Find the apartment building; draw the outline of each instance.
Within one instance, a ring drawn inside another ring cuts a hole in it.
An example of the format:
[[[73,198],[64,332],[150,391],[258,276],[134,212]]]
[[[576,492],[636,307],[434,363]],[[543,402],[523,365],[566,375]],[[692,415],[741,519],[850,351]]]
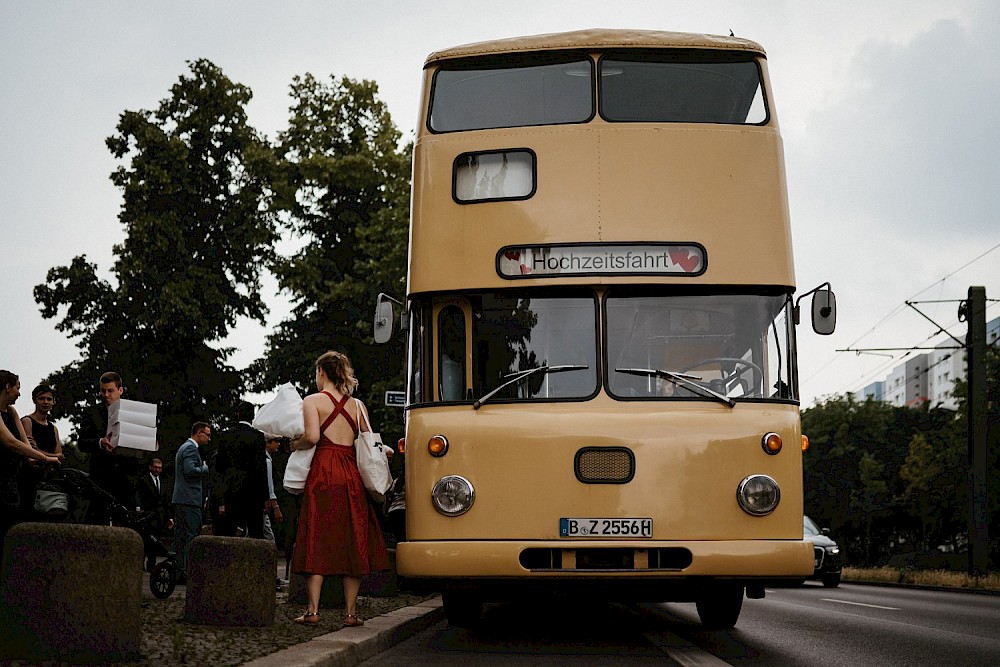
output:
[[[855,393],[855,400],[863,401],[870,397],[874,400],[881,400],[898,407],[918,407],[928,400],[933,407],[956,410],[958,406],[953,394],[954,383],[957,378],[965,379],[966,373],[965,349],[954,349],[958,344],[950,338],[937,345],[935,349],[927,353],[909,356],[891,370],[885,379],[870,384]],[[1000,316],[987,323],[987,344],[1000,346]],[[965,336],[958,338],[964,343]]]

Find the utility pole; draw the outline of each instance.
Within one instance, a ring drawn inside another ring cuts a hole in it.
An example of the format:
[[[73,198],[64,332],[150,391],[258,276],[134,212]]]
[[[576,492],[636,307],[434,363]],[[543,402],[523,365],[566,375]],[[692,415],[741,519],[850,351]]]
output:
[[[985,350],[986,346],[986,300],[985,287],[969,286],[968,300],[959,307],[960,315],[964,314],[968,323],[967,348],[968,426],[968,481],[969,511],[968,574],[973,577],[985,576],[988,571],[988,512],[986,486],[987,467]]]

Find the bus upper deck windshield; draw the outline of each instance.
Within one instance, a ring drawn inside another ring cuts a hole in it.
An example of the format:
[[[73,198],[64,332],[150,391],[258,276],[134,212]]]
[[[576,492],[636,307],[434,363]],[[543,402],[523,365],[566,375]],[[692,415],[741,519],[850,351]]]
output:
[[[760,70],[751,54],[664,50],[644,51],[608,51],[596,61],[587,53],[555,56],[532,54],[449,62],[435,72],[428,126],[434,133],[528,126],[585,123],[594,117],[596,111],[608,122],[660,122],[738,124],[764,124],[768,119]],[[595,89],[595,66],[599,84]]]

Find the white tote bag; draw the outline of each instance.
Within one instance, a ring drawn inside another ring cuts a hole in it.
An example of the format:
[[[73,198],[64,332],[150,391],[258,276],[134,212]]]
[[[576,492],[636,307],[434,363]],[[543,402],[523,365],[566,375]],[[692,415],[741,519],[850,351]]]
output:
[[[294,386],[290,382],[279,386],[276,397],[263,406],[257,413],[252,423],[253,427],[263,432],[293,439],[300,437],[304,432],[303,402]]]
[[[283,480],[283,486],[288,493],[295,495],[299,495],[303,493],[306,479],[308,475],[316,447],[314,446],[305,450],[295,450],[291,452],[285,470]]]
[[[277,395],[257,412],[251,425],[264,432],[294,439],[300,437],[304,432],[303,402],[294,386],[290,383],[285,383],[278,388]],[[303,493],[305,483],[315,451],[314,447],[306,450],[296,450],[291,453],[286,466],[283,479],[283,486],[288,492],[296,495]]]
[[[367,417],[366,410],[361,402],[357,400],[358,408],[357,422],[359,431],[355,444],[356,459],[360,475],[365,487],[377,502],[381,503],[392,484],[392,480],[388,462],[387,448],[381,442],[380,434],[372,432],[370,424]],[[362,422],[370,430],[362,431]]]

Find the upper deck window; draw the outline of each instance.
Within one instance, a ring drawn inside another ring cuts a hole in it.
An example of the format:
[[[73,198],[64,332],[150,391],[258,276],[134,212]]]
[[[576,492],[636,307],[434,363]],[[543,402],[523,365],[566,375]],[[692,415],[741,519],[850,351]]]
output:
[[[737,54],[693,54],[689,52],[661,51],[632,51],[605,55],[600,61],[600,115],[608,121],[633,122],[669,122],[735,124],[761,124],[768,120],[759,67],[750,57]]]
[[[589,57],[581,54],[559,57],[534,54],[529,57],[477,60],[471,63],[447,63],[435,74],[431,98],[429,126],[432,131],[443,132],[585,122],[594,116],[593,85],[593,63]]]

